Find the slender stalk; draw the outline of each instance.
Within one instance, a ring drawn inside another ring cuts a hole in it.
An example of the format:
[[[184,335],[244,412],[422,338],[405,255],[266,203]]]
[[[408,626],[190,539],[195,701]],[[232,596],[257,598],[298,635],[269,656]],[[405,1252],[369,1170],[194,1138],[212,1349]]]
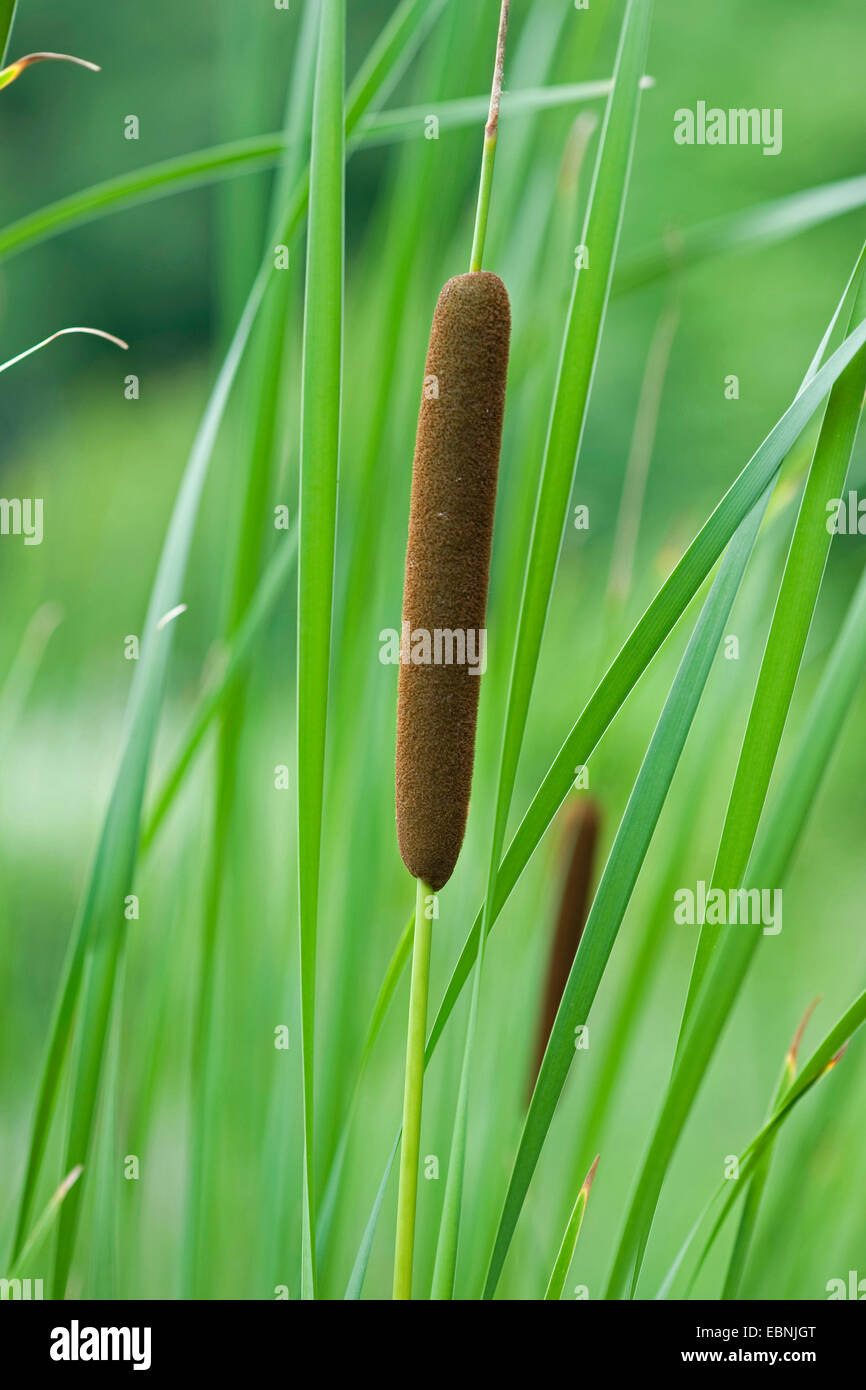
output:
[[[484,138],[481,174],[471,257],[470,271],[481,271],[485,243],[498,135],[498,126],[503,82],[505,50],[510,6],[510,0],[502,0],[495,66],[489,111]]]
[[[402,1140],[400,1163],[393,1295],[395,1300],[407,1300],[411,1298],[420,1137],[432,929],[432,913],[428,903],[433,891],[422,879],[417,879],[413,951],[406,1058]]]

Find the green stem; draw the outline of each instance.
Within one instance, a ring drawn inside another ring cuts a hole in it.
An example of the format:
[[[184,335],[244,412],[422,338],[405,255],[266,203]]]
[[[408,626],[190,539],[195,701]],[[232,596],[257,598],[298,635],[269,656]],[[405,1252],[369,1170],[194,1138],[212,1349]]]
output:
[[[480,182],[470,266],[470,272],[481,271],[485,243],[498,135],[498,126],[503,80],[505,47],[510,6],[510,0],[502,0],[496,58],[489,113],[485,131]]]
[[[393,1296],[395,1300],[407,1300],[411,1297],[423,1085],[432,929],[428,903],[432,890],[421,878],[416,883],[416,901],[407,1040],[402,1139],[399,1180]]]

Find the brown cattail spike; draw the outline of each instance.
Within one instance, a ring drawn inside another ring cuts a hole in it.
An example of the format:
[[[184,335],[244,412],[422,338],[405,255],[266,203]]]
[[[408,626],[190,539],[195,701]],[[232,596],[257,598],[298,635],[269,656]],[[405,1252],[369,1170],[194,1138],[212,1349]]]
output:
[[[446,283],[437,302],[430,339],[414,459],[404,597],[397,722],[396,793],[397,832],[401,855],[409,871],[438,891],[451,876],[464,838],[472,774],[480,676],[486,661],[485,616],[510,335],[510,305],[504,283],[492,273],[481,271],[459,275]]]
[[[600,812],[595,802],[589,798],[579,800],[570,809],[564,835],[569,858],[550,953],[543,1003],[539,1018],[536,1046],[529,1080],[528,1100],[532,1095],[547,1045],[586,922],[594,873],[594,864],[600,825]]]

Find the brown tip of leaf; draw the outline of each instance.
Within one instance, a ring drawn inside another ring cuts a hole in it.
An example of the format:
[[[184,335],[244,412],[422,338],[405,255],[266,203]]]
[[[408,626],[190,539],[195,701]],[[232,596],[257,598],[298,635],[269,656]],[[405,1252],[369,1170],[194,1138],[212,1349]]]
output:
[[[847,1041],[830,1060],[825,1067],[823,1074],[826,1074],[834,1068],[846,1053],[848,1049],[849,1044]]]
[[[502,0],[494,74],[488,118],[485,129],[486,139],[494,139],[497,133],[504,76],[505,53],[510,9],[510,0]]]
[[[62,1201],[81,1175],[83,1171],[83,1165],[80,1164],[75,1166],[63,1180],[59,1186],[55,1194],[55,1200]]]
[[[42,51],[29,54],[17,60],[12,65],[20,71],[36,63],[44,61],[59,61],[68,62],[95,72],[101,71],[100,66],[92,62],[73,55],[47,51]]]
[[[821,999],[820,995],[815,997],[806,1010],[797,1028],[786,1056],[786,1063],[792,1070],[796,1068],[799,1050],[807,1025],[811,1016]]]
[[[588,1198],[596,1173],[600,1160],[600,1154],[597,1155],[590,1168],[584,1181],[582,1188]]]

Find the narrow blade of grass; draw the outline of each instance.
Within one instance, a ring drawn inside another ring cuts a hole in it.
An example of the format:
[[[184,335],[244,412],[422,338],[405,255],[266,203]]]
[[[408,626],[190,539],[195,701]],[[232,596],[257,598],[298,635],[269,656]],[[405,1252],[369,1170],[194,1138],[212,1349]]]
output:
[[[276,132],[229,142],[162,161],[100,182],[23,216],[0,231],[0,262],[43,242],[111,214],[141,206],[158,199],[204,187],[225,179],[256,173],[280,164],[287,151],[286,135]],[[357,100],[349,106],[347,121],[347,157],[364,147],[391,144],[416,137],[430,104],[371,114],[360,131],[354,128],[350,113],[357,105]],[[512,94],[504,109],[516,116],[600,99],[610,88],[608,78],[597,82],[530,89]],[[435,103],[441,130],[461,130],[477,122],[479,105],[486,111],[487,97],[472,97]]]
[[[77,915],[63,972],[40,1080],[16,1230],[15,1250],[20,1249],[27,1227],[71,1033],[92,925],[104,904],[110,901],[112,912],[129,889],[136,849],[125,844],[130,834],[138,841],[144,785],[168,660],[172,626],[160,631],[156,623],[177,605],[198,505],[213,447],[229,394],[272,272],[272,258],[269,253],[258,276],[216,382],[194,444],[167,535],[148,610],[148,618],[130,704],[130,729],[91,875]],[[399,13],[413,21],[386,27],[370,56],[362,87],[355,81],[349,119],[357,123],[367,102],[387,86],[391,72],[405,61],[428,18],[417,0],[404,0]],[[294,190],[280,240],[289,242],[304,213],[308,191],[305,177]],[[120,866],[115,886],[107,892],[103,887],[104,867],[122,848],[128,868]],[[74,1236],[76,1210],[70,1218],[70,1233]],[[369,79],[371,69],[379,78],[378,86]]]
[[[769,1115],[763,1126],[737,1160],[737,1181],[724,1179],[713,1194],[667,1275],[658,1296],[668,1298],[675,1277],[694,1238],[709,1213],[721,1197],[725,1199],[689,1280],[686,1297],[691,1290],[716,1240],[742,1193],[746,1192],[744,1213],[745,1231],[751,1234],[768,1172],[768,1163],[780,1130],[797,1105],[820,1080],[831,1072],[853,1035],[866,1019],[866,991],[845,1013],[815,1051],[797,1081],[787,1063]],[[742,1264],[748,1249],[748,1240],[744,1251],[741,1237],[744,1229],[742,1224],[733,1251],[722,1298],[735,1298]]]
[[[215,1137],[208,1113],[212,1109],[213,1041],[223,1003],[216,991],[217,962],[223,953],[219,930],[223,903],[224,866],[231,860],[242,729],[246,705],[246,672],[241,666],[223,696],[218,740],[209,869],[201,923],[201,945],[194,1006],[191,1106],[194,1117],[190,1127],[183,1269],[183,1294],[191,1298],[210,1263],[208,1240],[213,1223],[206,1216],[215,1209],[208,1192],[209,1169],[208,1154]],[[231,567],[223,632],[229,642],[247,618],[260,575],[268,528],[268,509],[281,420],[280,403],[286,388],[286,338],[293,278],[288,270],[271,279],[251,350],[251,379],[245,488],[232,547]],[[291,209],[293,192],[306,160],[303,134],[309,128],[319,25],[318,3],[311,3],[305,10],[289,87],[285,133],[285,152],[274,191],[264,255],[270,254]]]
[[[650,1143],[625,1224],[608,1287],[608,1297],[623,1297],[634,1284],[634,1271],[640,1262],[665,1172],[760,938],[760,929],[741,926],[731,933],[717,952],[694,1007],[679,1053],[665,1101]],[[866,663],[866,573],[859,584],[805,720],[786,773],[781,782],[745,878],[746,885],[781,884],[793,856]]]
[[[626,293],[649,284],[667,275],[674,266],[679,270],[725,253],[777,243],[857,209],[866,204],[866,174],[810,188],[687,228],[680,233],[675,257],[664,242],[639,250],[623,260],[618,270],[614,286],[614,293]]]
[[[345,1295],[345,1300],[352,1301],[360,1300],[379,1216],[384,1200],[390,1175],[396,1158],[402,1135],[401,1131],[394,1144],[378,1191],[371,1214],[365,1229],[360,1247],[353,1266]]]
[[[493,1248],[484,1296],[493,1297],[521,1208],[574,1056],[575,1027],[585,1025],[686,741],[769,500],[771,485],[731,542],[710,593],[701,612],[637,778],[600,883],[549,1040],[523,1130]]]
[[[141,834],[140,852],[143,857],[151,849],[214,719],[221,709],[238,676],[248,663],[255,644],[276,608],[294,569],[297,553],[297,532],[294,528],[285,537],[266,567],[260,582],[240,624],[227,644],[217,672],[212,675],[201,695],[181,745],[155,794]]]
[[[841,495],[859,425],[862,400],[866,386],[866,353],[844,373],[832,390],[807,481],[782,580],[734,780],[711,884],[726,891],[740,884],[754,841],[783,733],[822,581],[832,537],[827,525],[827,500]],[[684,1014],[686,1024],[721,931],[705,923],[701,928]],[[850,320],[854,324],[866,311],[866,288],[863,276],[865,249],[859,260]]]
[[[26,1270],[28,1263],[41,1247],[59,1213],[61,1206],[67,1195],[81,1175],[83,1169],[79,1166],[70,1172],[57,1188],[37,1220],[30,1234],[26,1239],[18,1256],[12,1263],[7,1278],[11,1280],[21,1277]]]
[[[265,287],[260,283],[237,330],[194,443],[167,534],[151,596],[129,704],[125,744],[96,854],[73,932],[43,1071],[18,1219],[16,1249],[20,1247],[29,1216],[72,1025],[86,953],[93,939],[103,952],[111,941],[110,955],[115,955],[123,927],[122,903],[133,881],[145,780],[160,711],[174,625],[159,626],[164,615],[178,607],[197,512],[216,434]],[[67,1171],[86,1161],[97,1077],[89,1077],[81,1070],[73,1101],[68,1151],[81,1151],[67,1166]],[[63,1209],[58,1247],[58,1287],[63,1286],[72,1254],[80,1199],[81,1183]],[[101,1008],[97,1017],[88,1015],[82,1024],[82,1037],[91,1028],[100,1057],[109,1015]]]
[[[579,1191],[562,1240],[545,1294],[545,1301],[560,1301],[564,1288],[566,1279],[573,1260],[588,1201],[590,1191],[600,1158],[596,1157]]]
[[[627,0],[614,74],[614,86],[606,110],[582,240],[591,257],[590,267],[576,270],[541,473],[516,635],[497,786],[487,897],[489,903],[503,848],[519,758],[552,589],[566,525],[568,504],[577,466],[591,389],[600,345],[631,166],[648,41],[651,0]]]
[[[336,521],[342,377],[344,222],[344,118],[345,0],[323,0],[314,104],[305,303],[298,576],[297,738],[298,771],[297,808],[302,1040],[305,1145],[303,1297],[315,1298],[315,1224],[313,1114],[316,948]]]
[[[578,262],[563,339],[561,357],[538,488],[521,604],[517,624],[498,775],[485,905],[486,924],[491,920],[494,884],[501,860],[519,760],[556,570],[565,532],[568,503],[573,487],[602,333],[630,175],[649,35],[651,0],[628,0],[623,18],[611,92],[605,113],[582,240],[591,260],[589,269]],[[434,1297],[451,1297],[454,1285],[467,1130],[471,1066],[485,942],[489,926],[481,933],[459,1091],[434,1280]]]
[[[17,0],[0,0],[0,66],[4,65],[8,50],[17,8]]]

